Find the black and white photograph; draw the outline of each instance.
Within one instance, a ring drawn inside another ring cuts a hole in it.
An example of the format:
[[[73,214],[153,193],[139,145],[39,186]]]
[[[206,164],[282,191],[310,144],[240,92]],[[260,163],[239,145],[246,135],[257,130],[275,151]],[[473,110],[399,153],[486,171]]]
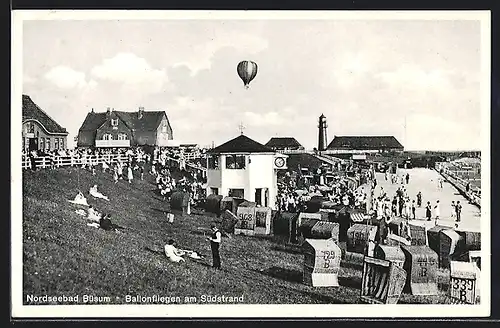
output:
[[[16,318],[159,317],[191,318],[306,317],[478,317],[490,315],[490,84],[491,36],[489,11],[295,11],[12,11],[11,198],[12,316]]]

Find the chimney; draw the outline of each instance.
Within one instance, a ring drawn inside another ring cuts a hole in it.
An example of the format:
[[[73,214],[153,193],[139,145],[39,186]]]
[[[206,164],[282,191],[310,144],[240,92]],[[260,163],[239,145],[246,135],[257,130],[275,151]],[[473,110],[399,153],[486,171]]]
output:
[[[106,113],[106,117],[109,118],[111,113],[111,108],[109,107],[107,107]]]
[[[139,107],[138,114],[138,119],[141,119],[143,117],[144,111],[144,107]]]

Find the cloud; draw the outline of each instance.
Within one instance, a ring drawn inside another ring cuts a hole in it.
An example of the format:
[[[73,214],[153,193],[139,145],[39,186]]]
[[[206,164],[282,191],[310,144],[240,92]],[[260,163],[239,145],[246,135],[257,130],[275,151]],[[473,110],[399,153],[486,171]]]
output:
[[[273,111],[264,113],[245,112],[244,115],[247,123],[255,127],[266,126],[282,125],[286,124],[286,122],[281,114],[276,112]]]
[[[98,79],[116,83],[120,83],[127,87],[133,88],[138,85],[144,86],[147,89],[152,93],[161,91],[167,81],[166,71],[152,68],[146,59],[139,57],[132,53],[119,53],[114,56],[115,57],[104,59],[102,63],[92,68],[91,75]]]
[[[383,81],[391,86],[406,86],[424,88],[430,88],[434,89],[438,88],[442,89],[450,87],[450,83],[447,76],[448,73],[441,70],[433,70],[427,71],[419,67],[412,65],[402,65],[396,70],[388,72],[383,72],[378,74],[378,77]]]
[[[64,89],[82,88],[87,86],[86,78],[85,73],[77,71],[69,67],[65,66],[58,66],[51,69],[45,74],[45,78],[51,82],[58,87]]]
[[[255,35],[247,33],[231,31],[214,34],[210,40],[193,47],[191,53],[194,55],[188,55],[187,58],[174,64],[173,67],[187,66],[193,75],[204,69],[210,69],[212,66],[212,60],[217,52],[225,48],[229,48],[243,54],[250,55],[256,54],[268,48],[268,41],[265,39]]]

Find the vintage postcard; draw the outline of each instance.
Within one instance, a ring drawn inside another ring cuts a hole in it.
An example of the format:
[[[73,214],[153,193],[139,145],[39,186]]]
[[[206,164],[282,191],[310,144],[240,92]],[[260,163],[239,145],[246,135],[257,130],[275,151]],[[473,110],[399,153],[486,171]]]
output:
[[[490,315],[490,11],[313,11],[303,12],[249,11],[74,11],[12,11],[12,218],[12,317],[17,318],[97,318],[101,317],[228,318],[484,317]]]

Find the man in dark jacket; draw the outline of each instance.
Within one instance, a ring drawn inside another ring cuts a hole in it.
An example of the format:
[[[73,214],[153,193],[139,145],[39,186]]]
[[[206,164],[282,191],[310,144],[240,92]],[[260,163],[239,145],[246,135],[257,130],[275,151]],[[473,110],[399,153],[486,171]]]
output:
[[[206,239],[210,241],[211,246],[213,261],[213,268],[221,270],[221,262],[220,258],[219,249],[221,241],[221,237],[222,235],[220,231],[218,229],[215,223],[211,223],[211,232],[212,232],[211,236]]]

